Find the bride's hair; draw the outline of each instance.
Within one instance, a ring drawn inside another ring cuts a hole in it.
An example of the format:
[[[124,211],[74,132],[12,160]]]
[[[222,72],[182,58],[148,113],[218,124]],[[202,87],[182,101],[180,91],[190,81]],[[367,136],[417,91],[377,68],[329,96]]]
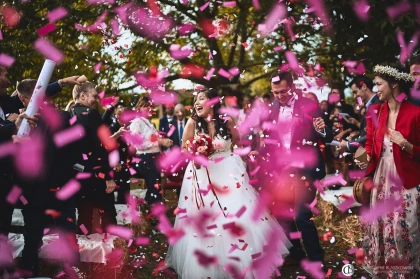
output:
[[[208,125],[206,119],[198,116],[194,105],[196,101],[199,94],[204,93],[209,100],[218,97],[218,93],[214,88],[209,90],[203,90],[198,92],[194,97],[193,103],[193,107],[191,117],[196,123],[195,129],[199,132],[206,133],[204,134],[209,134]],[[224,139],[231,139],[231,134],[229,127],[228,129],[227,122],[223,118],[223,116],[219,114],[219,110],[221,106],[220,102],[218,102],[213,105],[212,111],[213,109],[213,116],[215,124],[216,134],[220,136]]]

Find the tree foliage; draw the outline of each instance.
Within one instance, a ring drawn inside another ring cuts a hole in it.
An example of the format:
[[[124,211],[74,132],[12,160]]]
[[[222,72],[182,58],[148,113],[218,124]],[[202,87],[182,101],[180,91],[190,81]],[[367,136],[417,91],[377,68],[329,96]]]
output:
[[[48,23],[47,12],[61,6],[68,10],[68,16],[56,22],[56,30],[45,36],[67,55],[65,60],[57,66],[53,79],[82,73],[104,87],[110,94],[131,92],[138,85],[133,82],[133,76],[138,72],[146,72],[150,66],[155,65],[161,70],[167,68],[170,75],[166,78],[167,84],[179,78],[185,65],[192,64],[202,67],[206,73],[214,66],[215,72],[211,79],[207,80],[200,76],[186,77],[195,83],[210,87],[223,88],[226,92],[259,94],[268,91],[270,73],[285,62],[284,50],[293,50],[304,68],[319,63],[324,69],[321,74],[328,79],[343,81],[348,72],[343,69],[343,60],[363,61],[368,74],[375,64],[395,62],[400,52],[395,33],[398,27],[403,32],[407,43],[419,26],[414,14],[404,14],[394,21],[388,19],[386,8],[400,1],[370,0],[369,22],[361,22],[353,11],[354,1],[343,1],[323,0],[329,17],[320,19],[312,12],[306,12],[308,4],[316,1],[284,1],[288,11],[286,19],[272,32],[266,38],[259,35],[258,26],[263,23],[272,8],[279,1],[271,0],[259,1],[261,9],[254,8],[252,0],[236,0],[236,7],[225,7],[221,1],[193,0],[177,0],[135,1],[136,5],[147,7],[151,3],[156,3],[162,14],[172,18],[176,26],[160,41],[152,41],[129,31],[129,27],[123,23],[117,14],[115,8],[125,5],[126,1],[117,1],[113,4],[88,5],[85,0],[39,1],[30,1],[26,2],[6,0],[4,4],[15,7],[21,14],[19,23],[14,27],[7,27],[4,20],[0,23],[3,39],[0,43],[2,53],[15,57],[16,61],[8,72],[13,82],[26,78],[36,78],[45,59],[32,46],[38,36],[37,30]],[[214,38],[210,36],[207,30],[213,20],[223,20],[229,23],[231,32]],[[170,57],[169,48],[174,44],[191,47],[194,51],[188,58],[178,61]],[[76,29],[75,24],[86,26],[93,24],[102,14],[107,28],[87,31]],[[241,73],[228,79],[218,74],[219,69],[229,70],[236,66]],[[110,36],[112,19],[118,19],[123,36]],[[179,26],[190,22],[195,28],[189,35],[180,35]],[[66,89],[59,102],[64,103],[69,99],[72,90]],[[93,69],[99,62],[103,62],[99,72],[95,73]],[[288,25],[292,28],[295,39],[286,31]],[[200,10],[205,3],[209,3],[207,8]],[[283,49],[277,50],[280,45]]]

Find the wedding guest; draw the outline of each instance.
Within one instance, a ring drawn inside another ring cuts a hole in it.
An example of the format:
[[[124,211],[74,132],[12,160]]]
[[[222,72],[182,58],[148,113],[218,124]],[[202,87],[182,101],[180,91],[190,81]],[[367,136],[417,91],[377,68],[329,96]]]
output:
[[[79,141],[74,141],[63,146],[56,146],[54,139],[55,134],[70,127],[70,115],[68,112],[56,110],[53,105],[48,107],[54,115],[55,123],[54,127],[51,126],[46,118],[52,115],[41,115],[39,123],[31,132],[29,141],[22,141],[19,145],[28,145],[32,139],[40,140],[44,146],[42,155],[39,164],[42,164],[42,174],[36,177],[27,177],[20,172],[16,177],[15,182],[23,190],[22,194],[28,202],[24,205],[22,211],[24,222],[24,247],[22,253],[22,258],[19,264],[19,269],[26,274],[31,274],[23,276],[37,277],[39,269],[39,260],[38,253],[43,244],[42,240],[45,233],[45,229],[52,224],[52,229],[58,232],[60,238],[68,247],[71,252],[67,258],[62,262],[65,266],[69,267],[78,265],[80,260],[79,249],[76,238],[77,225],[76,224],[76,201],[74,195],[63,200],[57,199],[57,194],[61,188],[73,180],[76,174],[72,166],[77,162],[77,156],[78,146],[82,143]],[[33,88],[28,92],[33,92],[37,80],[32,80]],[[48,108],[44,106],[44,111]],[[24,103],[27,106],[26,100]]]
[[[252,103],[252,99],[251,96],[245,95],[243,98],[243,105],[242,109],[239,110],[238,122],[236,123],[239,125],[246,119],[247,113],[251,108]]]
[[[392,278],[406,278],[407,275],[411,278],[418,278],[420,269],[419,263],[420,239],[420,225],[418,221],[420,214],[420,176],[416,174],[420,168],[420,108],[410,103],[401,94],[407,91],[411,85],[411,76],[402,71],[399,67],[383,66],[378,65],[373,68],[375,78],[374,82],[377,88],[377,95],[382,103],[369,106],[366,126],[367,130],[365,147],[367,151],[369,163],[366,174],[373,177],[374,187],[371,193],[371,207],[373,211],[384,203],[390,204],[380,216],[369,222],[364,239],[365,259],[365,269],[375,277],[380,276],[383,271],[383,266],[387,265],[392,272]],[[392,265],[399,266],[403,265],[409,268],[410,274],[405,275],[403,270],[393,269]],[[358,163],[362,168],[366,168],[366,163]]]
[[[306,206],[315,199],[316,189],[313,184],[316,180],[320,180],[325,177],[325,167],[321,152],[317,145],[311,144],[304,144],[308,142],[317,143],[319,137],[324,143],[328,143],[332,141],[332,133],[326,126],[322,118],[322,114],[317,103],[309,99],[296,94],[291,72],[285,72],[275,71],[271,78],[271,88],[275,98],[273,107],[277,108],[272,115],[272,120],[279,124],[282,128],[277,136],[284,154],[294,154],[300,152],[305,151],[307,155],[313,154],[314,158],[314,162],[309,166],[302,168],[287,164],[283,168],[290,177],[290,172],[296,177],[305,177],[307,181],[299,180],[295,180],[292,185],[284,185],[290,188],[293,193],[292,208],[295,213],[294,220],[289,218],[279,218],[279,222],[284,225],[285,230],[289,233],[299,231],[302,233],[302,239],[306,251],[306,255],[301,245],[300,239],[291,239],[293,246],[290,250],[290,260],[296,262],[300,262],[307,255],[310,261],[323,263],[324,257],[324,251],[320,245],[317,230],[313,220],[312,211]],[[300,123],[298,127],[292,128],[296,123]]]
[[[1,156],[0,161],[0,213],[0,245],[6,247],[10,230],[14,206],[9,203],[6,199],[14,184],[13,177],[15,170],[12,158],[11,156]],[[11,141],[13,136],[19,128],[24,118],[28,119],[31,127],[35,126],[37,122],[37,116],[29,117],[23,113],[19,115],[12,113],[6,118],[5,114],[0,103],[0,144],[6,144]],[[0,95],[7,95],[7,89],[11,84],[11,83],[7,76],[7,71],[4,67],[0,66]],[[2,277],[5,270],[4,268],[12,268],[9,266],[2,265],[0,268],[0,277]],[[12,255],[10,255],[10,259],[12,259]],[[7,257],[7,254],[2,256]]]
[[[264,272],[274,273],[283,257],[288,253],[289,242],[285,237],[283,230],[267,210],[258,205],[258,194],[249,183],[249,179],[245,169],[245,165],[240,156],[231,151],[230,146],[238,143],[239,136],[233,118],[226,121],[220,117],[219,110],[222,104],[218,103],[208,107],[205,103],[217,97],[216,89],[200,91],[194,98],[194,106],[192,115],[187,124],[183,136],[183,149],[187,149],[188,141],[193,137],[202,137],[207,136],[212,139],[213,153],[204,155],[210,160],[208,166],[198,166],[191,160],[185,172],[194,178],[185,176],[182,185],[178,207],[184,209],[176,216],[174,231],[184,234],[175,244],[169,247],[166,259],[167,266],[172,267],[177,273],[179,279],[202,278],[236,278],[237,270],[246,270],[247,274],[239,277],[244,278],[260,278],[258,269],[253,266],[258,259],[253,259],[253,255],[261,253],[264,258],[265,251],[271,250],[271,257],[259,259],[265,263]],[[202,261],[203,257],[212,257],[214,264],[208,265]],[[261,217],[253,220],[252,216],[258,207]],[[208,186],[207,195],[202,191]],[[237,216],[233,219],[228,218],[233,214]],[[247,209],[239,215],[240,209]],[[268,239],[270,235],[276,235],[270,240]],[[239,236],[241,241],[237,244]]]
[[[159,189],[160,181],[160,172],[157,168],[157,159],[160,154],[160,145],[169,148],[173,145],[173,140],[166,138],[160,138],[159,133],[151,122],[153,106],[149,98],[143,95],[138,102],[135,109],[143,113],[144,117],[135,118],[131,123],[129,127],[132,134],[140,134],[143,140],[142,145],[135,146],[136,150],[136,154],[141,160],[138,164],[139,168],[138,169],[143,178],[147,187],[147,191],[145,199],[148,204],[154,204],[162,201],[162,196]]]
[[[318,98],[316,94],[311,92],[307,92],[309,93],[306,93],[305,97],[315,102],[317,103],[315,104],[319,104],[319,102]]]
[[[118,144],[119,158],[119,162],[114,169],[114,179],[116,183],[117,187],[117,199],[116,204],[126,204],[126,196],[130,191],[130,178],[129,165],[130,161],[129,148],[127,144],[120,136],[125,132],[129,131],[121,121],[121,115],[126,108],[120,105],[115,109],[115,121],[110,125],[110,129],[112,133],[112,137],[117,140]]]
[[[269,104],[272,102],[272,95],[269,93],[267,93],[263,95],[263,102],[268,105]]]
[[[182,138],[188,118],[186,118],[186,112],[185,107],[181,104],[177,104],[174,109],[176,118],[174,122],[173,120],[175,126],[175,130],[173,134],[175,134],[175,136],[174,137],[170,137],[173,141],[174,145],[181,147],[182,143]]]
[[[174,115],[174,105],[167,105],[165,108],[165,116],[160,119],[159,122],[159,131],[165,133],[163,134],[167,135],[172,126],[176,124],[176,118]],[[178,139],[177,138],[177,134],[173,133],[172,133],[170,137],[167,138],[171,139],[174,143],[178,141],[180,140]],[[162,150],[166,152],[167,148],[163,146]]]
[[[414,95],[410,94],[410,101],[414,104],[418,106],[420,106],[420,55],[416,55],[413,59],[410,60],[410,72],[413,82],[414,88],[413,86],[414,92],[418,92]]]
[[[2,105],[4,113],[8,114],[9,113],[19,113],[19,110],[24,108],[23,104],[17,94],[9,96],[6,91],[4,94],[0,94],[0,104]],[[46,97],[51,97],[61,92],[62,88],[66,86],[80,84],[77,80],[80,76],[73,76],[67,77],[59,80],[48,85],[45,92]],[[0,66],[0,71],[5,71],[5,68]],[[19,84],[16,86],[19,87]],[[23,89],[26,91],[28,90]],[[7,75],[7,70],[6,73]]]
[[[79,162],[83,169],[82,172],[90,172],[93,176],[82,181],[82,188],[79,195],[78,208],[79,217],[77,226],[84,225],[89,233],[94,233],[92,223],[93,209],[98,207],[102,220],[102,230],[105,231],[108,225],[117,223],[113,192],[116,187],[115,181],[110,176],[111,169],[109,165],[108,154],[101,142],[98,135],[98,129],[104,124],[98,111],[94,107],[99,97],[94,84],[90,82],[85,82],[80,85],[76,85],[73,89],[73,98],[76,104],[70,109],[70,114],[77,117],[77,122],[81,124],[85,130],[85,136],[83,139],[83,144],[80,145]],[[81,229],[79,233],[84,233]]]
[[[118,96],[117,96],[112,97],[114,98],[112,103],[106,107],[106,109],[102,115],[102,121],[109,126],[114,123],[116,122],[115,113],[115,111],[118,105],[120,100]]]
[[[380,103],[379,97],[373,92],[373,81],[369,78],[363,75],[364,76],[358,76],[353,79],[350,84],[352,92],[356,97],[360,97],[364,104],[367,110],[368,110],[371,105]],[[366,116],[364,115],[361,122],[359,124],[359,136],[353,139],[348,141],[344,139],[341,140],[340,145],[341,150],[353,153],[357,150],[359,146],[364,146],[366,141]],[[348,118],[348,121],[352,124],[357,125],[358,121],[354,118]]]

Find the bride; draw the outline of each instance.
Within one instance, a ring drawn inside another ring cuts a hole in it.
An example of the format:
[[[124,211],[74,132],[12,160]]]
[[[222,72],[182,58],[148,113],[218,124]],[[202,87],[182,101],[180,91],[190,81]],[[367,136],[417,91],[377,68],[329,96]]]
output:
[[[232,153],[230,147],[237,142],[239,137],[232,120],[225,122],[219,115],[220,103],[209,106],[205,103],[218,96],[215,89],[197,93],[194,99],[194,106],[192,114],[185,127],[182,140],[184,150],[186,146],[186,142],[196,135],[204,134],[212,137],[214,151],[209,157],[209,162],[207,167],[196,166],[195,162],[190,162],[185,173],[180,195],[174,229],[183,230],[185,234],[182,238],[169,248],[166,260],[167,266],[173,268],[180,278],[189,279],[260,278],[268,278],[282,263],[291,245],[277,221],[271,217],[268,211],[257,208],[258,194],[250,184],[245,165],[240,156]],[[254,219],[253,214],[257,209],[260,215]]]

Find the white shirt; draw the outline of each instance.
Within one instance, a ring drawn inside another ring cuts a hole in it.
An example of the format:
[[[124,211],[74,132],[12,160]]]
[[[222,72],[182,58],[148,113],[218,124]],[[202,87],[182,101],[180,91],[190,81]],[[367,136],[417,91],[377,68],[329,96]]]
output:
[[[142,145],[136,145],[135,147],[138,154],[145,153],[160,153],[159,145],[157,140],[152,141],[151,138],[154,137],[159,138],[158,132],[150,121],[146,118],[140,117],[135,119],[131,121],[129,128],[132,134],[140,134],[143,139]]]
[[[284,129],[285,132],[280,136],[280,139],[282,143],[282,146],[288,151],[290,150],[292,133],[293,131],[293,113],[295,101],[296,101],[295,96],[293,96],[288,102],[286,106],[282,106],[280,107],[279,116],[279,123],[286,125]]]
[[[294,130],[295,126],[295,124],[293,121],[293,114],[295,102],[297,98],[295,94],[288,102],[286,106],[282,106],[280,107],[279,116],[279,123],[282,123],[287,126],[285,126],[284,131],[285,131],[280,137],[282,144],[286,151],[290,151],[291,142],[292,134]],[[325,128],[323,132],[316,132],[319,134],[323,137],[326,137]]]
[[[0,108],[0,118],[3,118],[1,119],[6,120],[5,117],[4,111],[3,111],[1,107]]]
[[[182,144],[182,138],[180,132],[181,122],[183,126],[183,131],[185,131],[185,118],[181,121],[177,120],[178,135],[180,144]]]

